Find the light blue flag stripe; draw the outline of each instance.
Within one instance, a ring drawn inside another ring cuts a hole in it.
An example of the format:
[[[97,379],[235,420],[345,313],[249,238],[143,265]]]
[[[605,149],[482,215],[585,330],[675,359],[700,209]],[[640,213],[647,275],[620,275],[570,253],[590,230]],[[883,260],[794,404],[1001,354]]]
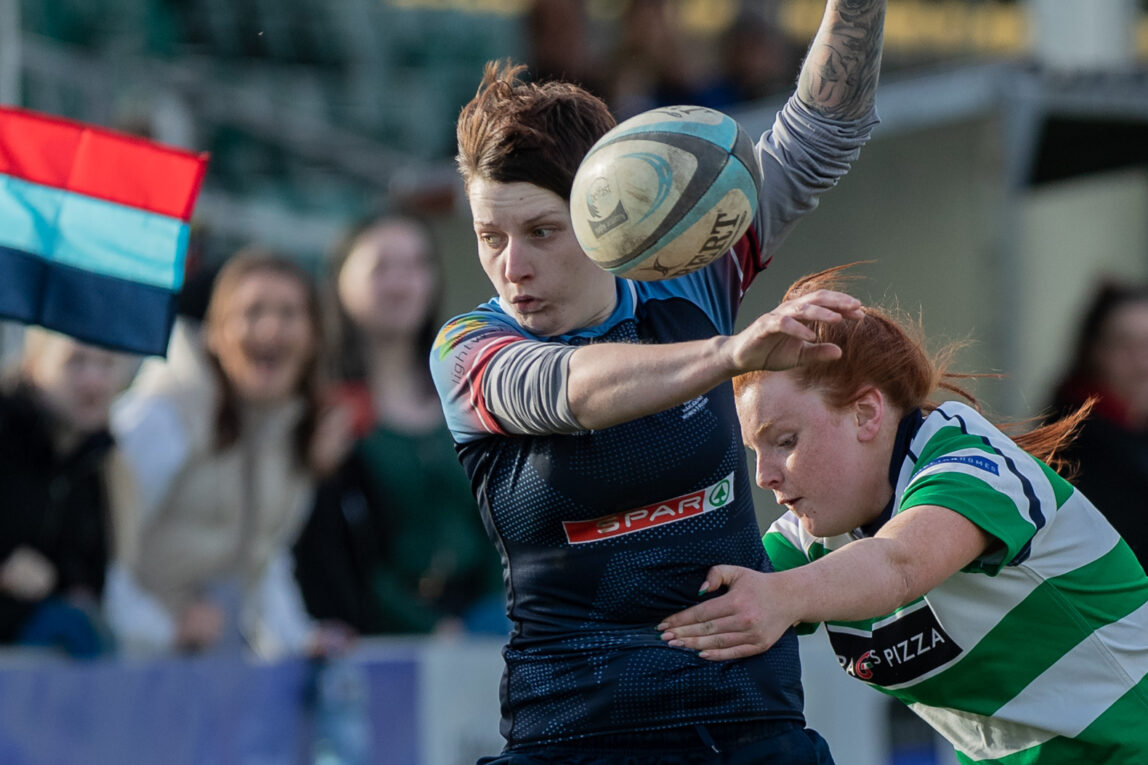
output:
[[[101,275],[177,291],[183,286],[184,262],[189,231],[188,225],[180,220],[55,188],[0,175],[0,244],[58,263]]]

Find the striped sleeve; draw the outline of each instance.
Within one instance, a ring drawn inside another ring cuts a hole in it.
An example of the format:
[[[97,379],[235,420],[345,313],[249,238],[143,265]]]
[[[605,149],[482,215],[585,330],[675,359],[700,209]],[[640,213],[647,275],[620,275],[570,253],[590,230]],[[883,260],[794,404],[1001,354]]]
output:
[[[954,416],[933,434],[900,500],[899,511],[922,505],[937,505],[959,513],[1001,542],[1004,548],[1003,552],[998,549],[973,565],[983,573],[995,575],[1003,565],[1018,565],[1026,558],[1032,538],[1048,524],[1057,511],[1059,503],[1053,487],[1040,463],[1007,439],[987,429],[980,430],[978,421],[969,417]]]
[[[803,551],[801,539],[801,529],[798,520],[790,513],[785,513],[771,524],[763,538],[765,549],[775,571],[784,571],[804,565],[810,561]]]
[[[758,213],[751,229],[754,242],[753,254],[758,262],[745,264],[753,274],[763,269],[799,218],[817,207],[820,195],[834,187],[858,157],[878,120],[875,109],[855,121],[844,122],[826,119],[805,105],[794,94],[779,112],[771,128],[762,135],[756,148],[763,175]]]
[[[507,344],[492,358],[483,377],[482,396],[489,411],[493,413],[509,432],[519,435],[545,435],[577,432],[584,429],[573,415],[567,392],[570,357],[576,349],[560,343],[535,341]]]
[[[508,324],[498,320],[496,313],[480,309],[451,319],[440,330],[431,352],[430,365],[433,381],[442,404],[447,425],[456,443],[465,443],[492,435],[509,435],[488,406],[483,390],[485,376],[496,353],[511,344],[528,340]]]
[[[798,519],[790,513],[786,513],[772,523],[763,538],[763,542],[768,557],[774,571],[785,571],[799,567],[810,562],[803,549],[801,539],[803,534]],[[820,623],[803,623],[796,625],[797,634],[803,635],[815,632]]]

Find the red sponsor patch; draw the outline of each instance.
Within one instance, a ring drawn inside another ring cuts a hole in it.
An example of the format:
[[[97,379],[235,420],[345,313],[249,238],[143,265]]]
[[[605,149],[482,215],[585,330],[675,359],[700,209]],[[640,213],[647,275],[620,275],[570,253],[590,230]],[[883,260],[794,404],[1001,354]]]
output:
[[[713,485],[684,495],[638,508],[583,521],[564,521],[563,526],[568,542],[572,544],[581,544],[632,533],[696,516],[727,505],[733,500],[733,473]]]

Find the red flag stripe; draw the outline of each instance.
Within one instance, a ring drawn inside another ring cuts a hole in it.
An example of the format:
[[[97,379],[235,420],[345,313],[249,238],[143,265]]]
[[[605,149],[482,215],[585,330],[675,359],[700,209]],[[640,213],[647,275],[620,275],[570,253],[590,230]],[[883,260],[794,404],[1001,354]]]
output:
[[[142,138],[13,107],[0,107],[0,173],[43,185],[59,188],[167,216],[189,221],[207,167],[207,156],[161,145]]]

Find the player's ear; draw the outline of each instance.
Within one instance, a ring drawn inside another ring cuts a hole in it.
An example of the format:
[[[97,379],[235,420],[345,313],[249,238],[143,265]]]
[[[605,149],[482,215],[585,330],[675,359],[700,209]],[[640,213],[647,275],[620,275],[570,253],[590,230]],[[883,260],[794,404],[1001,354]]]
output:
[[[854,401],[851,407],[851,415],[855,420],[858,430],[858,439],[862,441],[871,441],[878,433],[886,412],[886,403],[882,392],[874,387],[866,387]]]

